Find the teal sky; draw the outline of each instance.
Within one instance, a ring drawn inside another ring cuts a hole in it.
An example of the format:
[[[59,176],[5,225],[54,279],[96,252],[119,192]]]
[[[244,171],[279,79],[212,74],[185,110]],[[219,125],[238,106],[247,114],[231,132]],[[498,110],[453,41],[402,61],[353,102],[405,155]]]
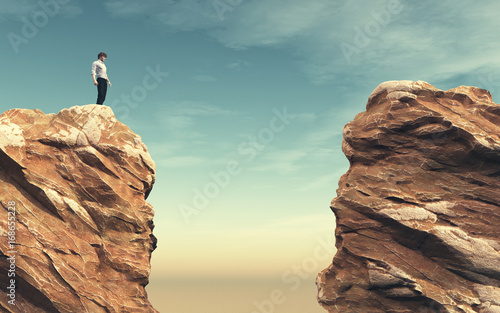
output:
[[[377,85],[388,80],[424,80],[443,90],[469,84],[488,89],[495,98],[500,90],[498,30],[500,3],[490,1],[304,0],[116,0],[94,1],[64,0],[0,0],[2,111],[14,108],[40,109],[46,113],[56,113],[64,108],[96,102],[96,90],[90,74],[91,65],[101,50],[107,53],[108,74],[112,84],[104,104],[112,107],[119,119],[142,137],[157,165],[156,183],[149,199],[156,211],[154,232],[159,239],[158,249],[153,253],[150,292],[153,304],[163,312],[226,313],[215,301],[197,309],[173,298],[171,303],[160,295],[168,290],[193,295],[186,282],[202,281],[211,286],[224,285],[220,292],[228,293],[227,280],[240,284],[251,279],[253,288],[268,296],[274,288],[288,292],[287,303],[276,304],[276,312],[320,312],[314,298],[314,275],[330,263],[332,256],[319,258],[315,252],[326,239],[332,246],[335,221],[329,207],[341,175],[348,170],[348,162],[341,151],[342,127],[365,109],[367,97]],[[251,313],[263,296],[251,293],[231,312]],[[311,294],[310,299],[293,285],[299,279]],[[254,279],[278,281],[256,289]],[[310,274],[300,276],[296,266]],[[177,290],[173,282],[181,282]]]

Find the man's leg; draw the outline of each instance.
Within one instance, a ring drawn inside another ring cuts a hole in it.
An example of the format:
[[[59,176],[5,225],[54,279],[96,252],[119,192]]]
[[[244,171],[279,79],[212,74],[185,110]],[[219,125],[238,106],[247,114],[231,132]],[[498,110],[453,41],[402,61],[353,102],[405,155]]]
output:
[[[98,84],[97,87],[98,91],[98,95],[96,103],[102,105],[105,100],[107,91],[107,82],[106,80],[102,78],[98,78],[97,80]]]

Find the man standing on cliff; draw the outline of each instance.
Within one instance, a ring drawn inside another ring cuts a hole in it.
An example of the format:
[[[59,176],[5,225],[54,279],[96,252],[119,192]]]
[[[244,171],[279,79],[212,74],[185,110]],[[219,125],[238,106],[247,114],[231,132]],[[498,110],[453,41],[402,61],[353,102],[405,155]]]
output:
[[[107,84],[111,85],[107,75],[107,70],[104,62],[107,57],[107,54],[101,51],[98,55],[98,60],[92,63],[92,76],[94,84],[97,86],[98,94],[96,104],[102,105],[105,100],[107,91]]]

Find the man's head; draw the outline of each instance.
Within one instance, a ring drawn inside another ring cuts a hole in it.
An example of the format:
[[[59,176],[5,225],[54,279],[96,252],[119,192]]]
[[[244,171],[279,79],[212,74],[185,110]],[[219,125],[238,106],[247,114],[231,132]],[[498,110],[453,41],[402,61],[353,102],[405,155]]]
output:
[[[98,55],[98,59],[102,61],[103,61],[107,58],[107,54],[103,52],[100,52]]]

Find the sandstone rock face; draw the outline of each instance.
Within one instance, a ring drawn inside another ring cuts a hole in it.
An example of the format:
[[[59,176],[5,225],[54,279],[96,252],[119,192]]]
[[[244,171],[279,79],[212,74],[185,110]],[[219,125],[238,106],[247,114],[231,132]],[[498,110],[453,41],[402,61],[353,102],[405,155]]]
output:
[[[45,114],[38,110],[12,109],[0,115],[0,201],[4,210],[0,219],[1,238],[0,245],[0,307],[3,312],[157,312],[148,301],[145,290],[150,272],[150,256],[156,245],[156,238],[152,235],[154,210],[145,200],[152,188],[155,177],[155,165],[140,138],[126,126],[117,121],[109,107],[96,105],[87,105],[63,110],[57,114]],[[13,278],[15,289],[9,288]]]
[[[338,250],[331,265],[319,274],[317,279],[319,303],[329,312],[358,313],[395,312],[422,313],[441,312],[492,313],[500,310],[500,105],[493,102],[489,92],[473,87],[460,87],[446,91],[439,90],[424,82],[401,81],[384,83],[377,87],[368,100],[367,109],[344,127],[343,150],[350,162],[350,169],[340,180],[336,198],[331,203],[337,219],[336,237]]]

